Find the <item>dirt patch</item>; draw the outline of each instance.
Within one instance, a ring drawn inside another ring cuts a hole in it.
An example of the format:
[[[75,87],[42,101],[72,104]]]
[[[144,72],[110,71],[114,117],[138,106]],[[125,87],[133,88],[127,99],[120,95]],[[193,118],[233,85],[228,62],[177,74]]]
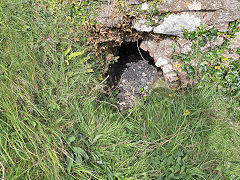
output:
[[[150,56],[148,52],[138,49],[138,42],[132,42],[130,43],[124,43],[119,49],[119,55],[120,57],[118,61],[110,66],[109,69],[110,80],[109,83],[113,88],[118,90],[119,92],[117,96],[117,104],[120,109],[128,109],[134,106],[136,102],[149,94],[156,79],[162,76],[162,71],[154,65],[154,59]]]

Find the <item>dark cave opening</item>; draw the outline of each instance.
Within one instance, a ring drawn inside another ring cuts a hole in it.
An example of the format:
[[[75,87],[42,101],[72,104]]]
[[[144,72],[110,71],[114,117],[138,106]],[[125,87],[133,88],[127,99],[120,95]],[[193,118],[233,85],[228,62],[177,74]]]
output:
[[[148,64],[156,68],[158,70],[156,71],[161,71],[161,69],[156,67],[155,64],[154,59],[150,56],[148,52],[143,50],[139,48],[139,46],[141,43],[140,39],[139,42],[123,42],[121,46],[117,47],[116,46],[116,51],[115,55],[120,57],[119,58],[118,61],[114,63],[109,65],[108,72],[107,74],[109,75],[108,83],[111,88],[112,86],[112,88],[117,86],[121,78],[122,72],[123,74],[124,69],[128,68],[129,64],[130,63],[137,62],[141,60],[144,60],[148,62]]]

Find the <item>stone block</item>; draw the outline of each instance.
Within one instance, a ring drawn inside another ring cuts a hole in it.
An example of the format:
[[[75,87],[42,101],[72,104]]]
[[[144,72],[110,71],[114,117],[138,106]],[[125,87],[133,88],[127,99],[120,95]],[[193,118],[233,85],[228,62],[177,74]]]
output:
[[[147,20],[143,19],[140,19],[136,20],[137,21],[133,24],[133,28],[137,30],[137,31],[146,32],[150,32],[154,29],[153,28],[152,26],[148,26],[147,24]]]
[[[157,46],[157,50],[155,52],[153,57],[156,63],[157,61],[160,57],[169,58],[169,59],[171,58],[171,54],[172,54],[174,50],[172,45],[175,45],[177,49],[179,49],[174,40],[170,39],[171,38],[167,38],[163,40],[159,42],[158,42]]]
[[[180,48],[180,52],[184,54],[185,54],[189,53],[187,52],[193,50],[191,49],[192,43],[190,40],[184,38],[180,38],[177,40],[177,44],[179,44]]]
[[[210,10],[212,11],[217,10],[223,7],[224,3],[224,0],[162,0],[158,5],[157,7],[160,12],[172,12],[187,11],[191,11],[191,10],[195,11],[206,10]]]
[[[177,74],[173,71],[170,72],[165,74],[164,75],[165,80],[169,81],[170,83],[174,82],[178,80],[178,78]]]
[[[166,74],[173,71],[173,67],[172,64],[167,64],[165,65],[164,65],[161,67],[164,75],[165,74]]]
[[[236,37],[230,40],[230,46],[229,44],[228,48],[233,49],[235,49],[240,48],[240,32],[238,32],[234,35],[236,35]]]
[[[170,63],[171,61],[171,59],[166,59],[162,57],[159,57],[157,60],[156,64],[155,62],[156,67],[161,67]]]
[[[164,19],[158,26],[153,29],[153,32],[159,34],[173,35],[176,36],[183,37],[183,28],[189,31],[193,31],[197,29],[201,24],[201,20],[200,18],[185,12],[184,13],[176,14],[172,14]]]

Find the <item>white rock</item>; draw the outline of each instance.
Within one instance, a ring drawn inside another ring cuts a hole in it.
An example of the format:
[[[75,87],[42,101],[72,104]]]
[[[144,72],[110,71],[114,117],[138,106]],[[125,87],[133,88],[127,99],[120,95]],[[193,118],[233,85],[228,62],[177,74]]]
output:
[[[147,4],[146,2],[142,4],[141,9],[143,10],[147,10],[149,7],[148,2]]]
[[[176,81],[177,77],[177,75],[173,70],[172,72],[164,74],[164,78],[170,82],[172,82]]]
[[[202,5],[201,2],[197,2],[195,1],[191,3],[188,5],[189,10],[201,10],[202,9]]]
[[[181,53],[187,54],[187,53],[193,49],[191,49],[192,43],[190,40],[183,38],[179,38],[177,41],[177,42],[180,46],[180,49]]]
[[[233,49],[235,49],[240,48],[240,32],[237,32],[235,35],[237,36],[233,39],[231,39],[230,44],[228,47],[228,48]]]
[[[171,64],[167,64],[167,65],[162,66],[162,70],[164,74],[166,74],[172,71],[173,71],[173,66]]]
[[[160,57],[156,60],[158,61],[155,63],[156,67],[160,67],[168,64],[169,62],[170,61],[164,58]]]
[[[137,20],[133,26],[133,28],[137,30],[137,31],[146,32],[150,32],[154,29],[153,28],[152,26],[147,26],[147,20],[143,19],[139,20]]]
[[[201,21],[200,18],[194,16],[187,13],[182,13],[180,14],[172,14],[164,19],[164,21],[158,26],[153,29],[154,33],[164,34],[178,36],[183,37],[183,31],[182,33],[183,28],[187,29],[189,31],[193,31],[197,29],[197,27],[201,25]]]

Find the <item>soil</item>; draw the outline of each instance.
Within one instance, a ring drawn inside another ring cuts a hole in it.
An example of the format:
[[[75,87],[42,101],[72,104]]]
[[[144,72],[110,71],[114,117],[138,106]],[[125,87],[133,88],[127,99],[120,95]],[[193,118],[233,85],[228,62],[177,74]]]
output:
[[[148,95],[155,80],[157,76],[157,68],[149,64],[148,61],[144,60],[139,60],[136,62],[131,62],[126,64],[127,67],[123,70],[120,81],[118,87],[120,93],[117,96],[117,100],[118,98],[117,104],[119,105],[120,109],[127,109],[133,107],[138,99],[142,99],[143,97]]]
[[[151,90],[154,83],[161,75],[162,77],[162,71],[156,67],[154,61],[151,56],[149,56],[148,52],[141,50],[137,50],[137,43],[129,43],[122,46],[119,50],[119,60],[115,63],[110,66],[108,74],[110,75],[110,79],[109,84],[112,88],[117,89],[119,92],[117,96],[117,104],[120,110],[126,110],[133,107],[137,102],[137,101],[142,99],[147,96]]]

